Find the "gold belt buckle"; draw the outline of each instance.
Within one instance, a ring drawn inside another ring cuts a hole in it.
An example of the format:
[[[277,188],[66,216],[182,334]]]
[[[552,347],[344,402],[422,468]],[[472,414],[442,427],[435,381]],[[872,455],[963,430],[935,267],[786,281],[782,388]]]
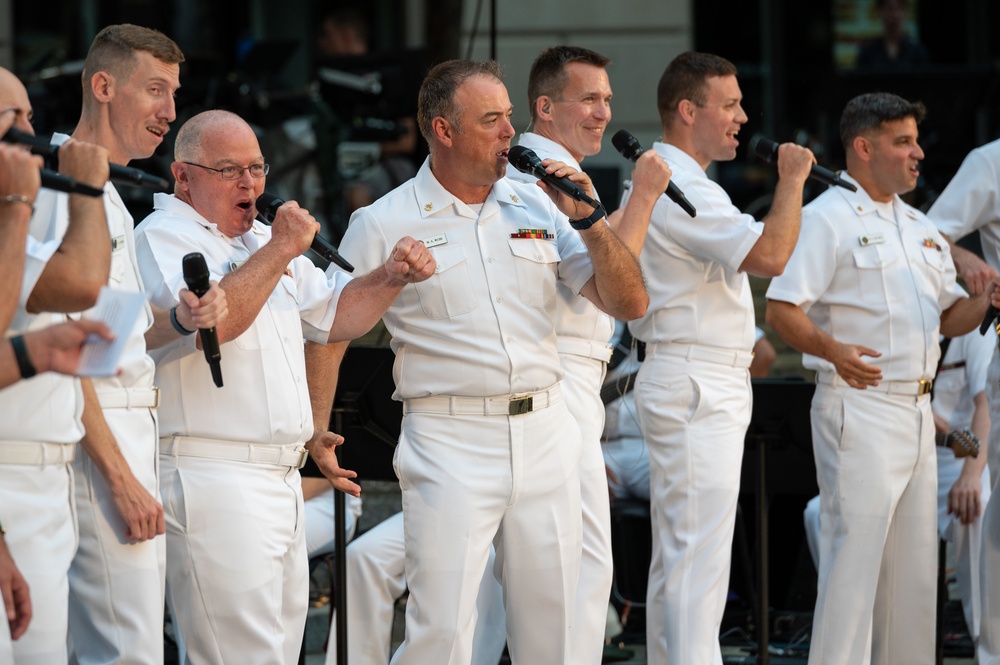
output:
[[[525,414],[531,412],[533,409],[533,396],[524,396],[522,397],[512,397],[508,406],[508,415],[512,416]]]
[[[932,380],[928,379],[921,379],[918,383],[918,396],[926,395],[931,392],[932,384]]]

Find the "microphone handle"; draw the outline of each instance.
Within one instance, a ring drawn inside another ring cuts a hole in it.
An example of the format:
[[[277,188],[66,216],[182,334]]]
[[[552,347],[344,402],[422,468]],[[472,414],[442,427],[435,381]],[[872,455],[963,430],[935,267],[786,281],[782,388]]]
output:
[[[986,331],[989,329],[1000,314],[1000,310],[990,304],[987,309],[983,320],[980,326],[979,331],[981,335],[985,335]]]
[[[71,194],[79,194],[95,198],[103,196],[103,189],[95,188],[68,177],[55,171],[43,168],[40,173],[41,187]]]
[[[692,218],[696,217],[696,209],[686,198],[682,191],[672,182],[670,182],[667,187],[665,194],[676,203]]]
[[[310,249],[321,255],[325,259],[337,265],[346,271],[352,274],[355,269],[353,265],[340,255],[336,248],[319,234],[315,235],[311,244]]]

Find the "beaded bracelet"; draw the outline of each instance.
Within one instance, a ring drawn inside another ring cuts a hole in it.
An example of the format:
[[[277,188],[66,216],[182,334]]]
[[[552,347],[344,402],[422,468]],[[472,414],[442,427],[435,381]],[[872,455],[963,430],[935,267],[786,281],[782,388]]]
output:
[[[11,194],[0,197],[0,205],[14,203],[22,203],[28,206],[33,215],[35,210],[34,205],[34,200],[23,194]]]

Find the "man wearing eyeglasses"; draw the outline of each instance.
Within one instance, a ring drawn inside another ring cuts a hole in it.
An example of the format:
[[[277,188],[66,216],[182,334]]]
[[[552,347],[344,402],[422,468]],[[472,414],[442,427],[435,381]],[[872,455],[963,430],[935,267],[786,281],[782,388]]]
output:
[[[271,228],[256,220],[255,201],[263,192],[268,168],[252,129],[240,117],[226,111],[208,111],[191,118],[178,132],[172,169],[176,181],[174,195],[155,195],[153,212],[137,229],[137,249],[142,276],[153,306],[172,307],[183,287],[182,260],[190,252],[200,252],[229,299],[229,316],[217,326],[225,385],[216,388],[202,353],[196,349],[193,334],[153,352],[162,399],[160,411],[160,480],[167,525],[167,574],[171,606],[190,659],[194,663],[297,663],[307,610],[308,578],[303,522],[304,510],[299,473],[313,429],[303,338],[321,344],[352,339],[369,331],[406,284],[432,276],[436,264],[423,244],[407,237],[399,240],[383,265],[356,279],[339,271],[328,277],[303,256],[320,227],[314,218],[292,201],[279,207]],[[352,478],[354,472],[326,469],[327,474]]]

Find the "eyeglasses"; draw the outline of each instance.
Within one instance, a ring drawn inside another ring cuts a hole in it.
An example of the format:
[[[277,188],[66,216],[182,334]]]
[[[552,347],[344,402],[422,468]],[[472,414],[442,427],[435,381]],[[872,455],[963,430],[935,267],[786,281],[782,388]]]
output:
[[[240,179],[245,171],[249,171],[252,178],[260,178],[266,176],[269,171],[269,164],[254,164],[246,167],[234,166],[227,166],[219,169],[185,161],[184,164],[195,166],[204,169],[220,173],[223,180],[235,180]]]

